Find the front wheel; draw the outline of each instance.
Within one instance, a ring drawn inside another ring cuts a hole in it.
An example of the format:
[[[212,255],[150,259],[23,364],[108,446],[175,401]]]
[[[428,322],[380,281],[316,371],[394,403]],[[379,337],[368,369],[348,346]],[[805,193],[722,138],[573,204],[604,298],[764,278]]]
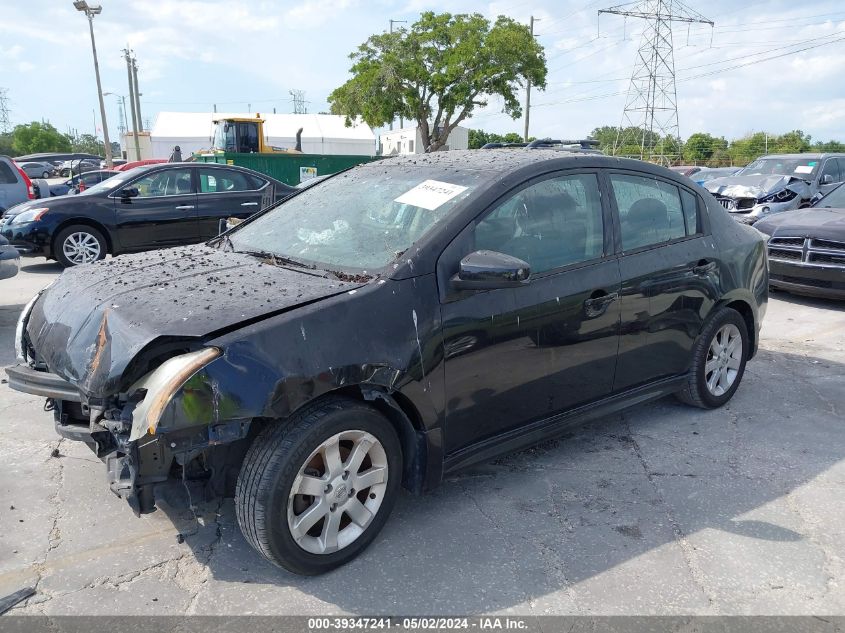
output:
[[[294,573],[312,575],[326,572],[347,562],[359,554],[374,539],[385,523],[398,495],[402,473],[402,455],[398,437],[391,423],[369,405],[345,398],[332,397],[305,407],[285,423],[276,423],[266,428],[256,437],[245,458],[236,487],[236,513],[242,532],[253,547],[272,562]]]
[[[717,408],[728,402],[737,390],[743,375],[750,348],[748,329],[744,319],[738,312],[730,308],[721,308],[706,324],[694,347],[691,368],[687,383],[682,391],[677,394],[679,399],[688,404],[702,408]]]
[[[107,253],[107,245],[103,234],[98,230],[86,225],[72,225],[59,232],[54,241],[54,256],[63,267],[68,267],[95,262],[105,257]]]
[[[42,173],[42,178],[46,179],[50,177],[50,173],[46,171]]]

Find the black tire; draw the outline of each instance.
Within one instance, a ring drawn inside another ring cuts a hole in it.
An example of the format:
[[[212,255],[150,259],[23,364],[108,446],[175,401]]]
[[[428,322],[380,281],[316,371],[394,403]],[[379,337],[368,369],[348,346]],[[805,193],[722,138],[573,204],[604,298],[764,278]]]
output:
[[[103,259],[107,253],[107,243],[103,235],[99,230],[87,225],[71,225],[61,230],[56,236],[53,241],[52,251],[55,258],[62,266],[66,268],[89,262],[74,261],[65,254],[65,242],[72,236],[82,234],[90,235],[97,242],[99,250],[97,256],[91,261],[97,261]]]
[[[246,540],[260,553],[273,563],[292,572],[303,575],[321,574],[346,563],[366,548],[383,527],[398,496],[403,469],[403,458],[400,443],[393,425],[373,407],[352,399],[332,396],[303,407],[285,423],[274,423],[265,428],[255,439],[246,455],[237,481],[235,501],[237,519]],[[334,552],[320,554],[307,551],[296,542],[288,523],[288,502],[293,484],[312,453],[324,442],[338,433],[357,430],[371,434],[380,442],[387,460],[387,481],[382,492],[382,501],[369,523],[355,540]]]
[[[689,405],[707,409],[711,409],[721,407],[729,401],[736,391],[742,379],[750,348],[749,334],[745,320],[738,312],[730,308],[720,308],[705,325],[694,346],[690,371],[687,383],[683,389],[676,394],[679,400]],[[706,367],[711,345],[716,335],[727,325],[735,326],[741,337],[741,359],[734,379],[730,386],[723,394],[716,395],[708,388]]]

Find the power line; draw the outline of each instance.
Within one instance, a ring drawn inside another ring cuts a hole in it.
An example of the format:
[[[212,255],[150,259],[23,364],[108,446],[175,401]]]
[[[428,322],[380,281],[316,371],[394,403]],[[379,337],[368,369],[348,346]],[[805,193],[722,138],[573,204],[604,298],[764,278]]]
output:
[[[663,164],[669,164],[680,155],[681,142],[679,129],[672,29],[673,22],[708,24],[713,27],[713,22],[685,5],[679,0],[642,0],[638,2],[599,10],[598,15],[605,13],[646,20],[648,25],[642,36],[615,145],[614,152],[625,145],[640,145],[640,159],[649,158]]]
[[[304,95],[304,91],[300,90],[290,90],[289,93],[291,95],[293,104],[293,113],[298,114],[303,114],[307,113],[307,109],[305,104]]]
[[[8,134],[11,130],[10,114],[8,94],[8,88],[0,88],[0,134]]]

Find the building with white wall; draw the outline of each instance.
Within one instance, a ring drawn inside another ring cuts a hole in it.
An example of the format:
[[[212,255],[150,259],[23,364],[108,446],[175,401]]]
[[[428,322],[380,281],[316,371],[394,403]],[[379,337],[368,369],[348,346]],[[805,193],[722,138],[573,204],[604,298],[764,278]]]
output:
[[[150,133],[152,158],[169,158],[175,144],[180,146],[183,158],[203,149],[209,149],[213,132],[213,120],[234,117],[245,117],[252,118],[259,114],[264,121],[264,133],[270,146],[291,148],[295,147],[297,129],[302,128],[302,151],[307,154],[336,155],[354,155],[373,156],[376,152],[376,138],[371,128],[360,121],[347,128],[344,116],[320,114],[226,113],[196,112],[159,112]]]
[[[421,154],[426,152],[419,127],[415,126],[385,132],[379,135],[380,147],[380,153],[385,156],[392,155]],[[468,149],[469,137],[469,129],[457,125],[451,132],[442,150],[457,149]]]

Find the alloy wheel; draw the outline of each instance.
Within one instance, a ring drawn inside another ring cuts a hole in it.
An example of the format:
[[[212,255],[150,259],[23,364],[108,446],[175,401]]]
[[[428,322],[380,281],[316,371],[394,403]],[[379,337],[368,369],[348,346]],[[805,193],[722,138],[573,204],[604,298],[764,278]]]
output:
[[[74,232],[67,236],[62,245],[62,252],[67,259],[75,265],[89,263],[96,261],[100,258],[101,252],[101,247],[99,242],[95,236],[86,232]]]
[[[388,477],[388,465],[386,453],[381,443],[370,433],[358,430],[347,430],[330,437],[312,452],[301,468],[291,488],[287,510],[288,527],[295,542],[303,549],[314,554],[327,554],[340,550],[352,543],[364,533],[378,512],[384,498]]]
[[[720,397],[728,391],[736,380],[742,362],[743,348],[742,336],[736,325],[729,323],[723,326],[717,331],[710,344],[705,365],[705,381],[709,392],[714,396]]]

